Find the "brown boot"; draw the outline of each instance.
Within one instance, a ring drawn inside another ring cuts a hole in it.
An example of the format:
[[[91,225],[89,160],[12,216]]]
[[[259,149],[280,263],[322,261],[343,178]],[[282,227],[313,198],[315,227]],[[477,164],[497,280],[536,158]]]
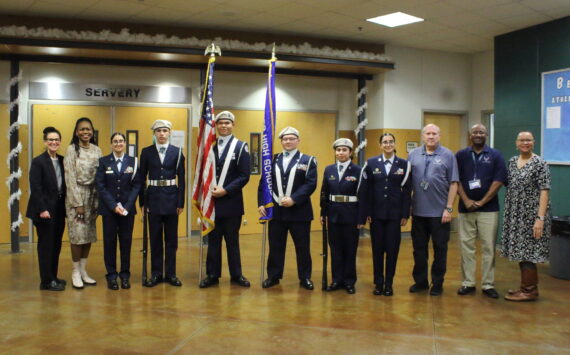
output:
[[[537,288],[538,281],[537,268],[521,268],[521,275],[522,278],[521,283],[521,289],[517,291],[511,293],[512,289],[505,295],[505,299],[509,301],[519,302],[532,301],[536,301],[538,297],[538,286]]]

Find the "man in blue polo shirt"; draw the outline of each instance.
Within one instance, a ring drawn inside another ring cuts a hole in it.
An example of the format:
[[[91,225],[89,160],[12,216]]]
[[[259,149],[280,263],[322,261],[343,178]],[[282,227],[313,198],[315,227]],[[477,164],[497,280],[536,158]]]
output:
[[[458,295],[466,295],[475,292],[476,250],[476,238],[480,239],[481,247],[482,293],[491,298],[500,297],[494,287],[495,246],[497,236],[499,205],[497,193],[506,181],[507,177],[505,162],[500,152],[486,145],[487,129],[483,124],[476,124],[469,130],[469,138],[471,146],[457,152],[456,157],[458,165],[460,182],[458,192],[461,198],[459,205],[460,243],[463,281],[461,286],[458,290]]]
[[[413,191],[412,204],[412,237],[414,261],[413,275],[415,283],[408,290],[413,293],[428,289],[428,245],[431,236],[434,252],[434,257],[431,269],[431,277],[432,285],[429,295],[438,296],[443,292],[443,283],[446,270],[448,244],[450,232],[450,223],[452,219],[453,205],[457,192],[459,178],[456,159],[453,153],[448,149],[440,145],[440,128],[433,124],[428,124],[422,130],[422,139],[425,144],[411,151],[408,158],[412,168],[412,187]]]

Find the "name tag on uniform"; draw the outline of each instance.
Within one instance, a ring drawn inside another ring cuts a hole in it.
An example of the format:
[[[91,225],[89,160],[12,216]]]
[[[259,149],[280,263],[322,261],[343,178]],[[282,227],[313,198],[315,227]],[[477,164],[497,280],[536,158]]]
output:
[[[478,189],[481,188],[481,183],[480,179],[476,179],[469,181],[469,186],[470,190]]]
[[[113,174],[114,173],[113,170],[106,170],[106,174]]]

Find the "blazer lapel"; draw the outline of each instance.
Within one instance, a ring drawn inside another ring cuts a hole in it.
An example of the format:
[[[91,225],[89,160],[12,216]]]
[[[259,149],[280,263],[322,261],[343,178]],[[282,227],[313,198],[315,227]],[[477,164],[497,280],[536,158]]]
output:
[[[46,165],[48,165],[48,171],[50,172],[49,176],[50,175],[52,182],[56,187],[57,185],[57,179],[55,169],[53,165],[51,157],[49,156],[49,152],[48,154],[47,151],[43,154],[44,156],[44,158],[43,158]],[[60,170],[62,170],[61,167],[60,165]],[[59,160],[58,158],[58,162],[59,164]]]

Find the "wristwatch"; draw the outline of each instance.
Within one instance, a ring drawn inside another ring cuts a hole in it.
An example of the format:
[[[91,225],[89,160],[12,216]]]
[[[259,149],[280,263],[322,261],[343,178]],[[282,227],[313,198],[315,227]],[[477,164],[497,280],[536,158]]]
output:
[[[447,212],[452,213],[453,212],[453,208],[451,207],[446,207]]]
[[[545,221],[545,216],[537,216],[537,219],[543,221]]]

